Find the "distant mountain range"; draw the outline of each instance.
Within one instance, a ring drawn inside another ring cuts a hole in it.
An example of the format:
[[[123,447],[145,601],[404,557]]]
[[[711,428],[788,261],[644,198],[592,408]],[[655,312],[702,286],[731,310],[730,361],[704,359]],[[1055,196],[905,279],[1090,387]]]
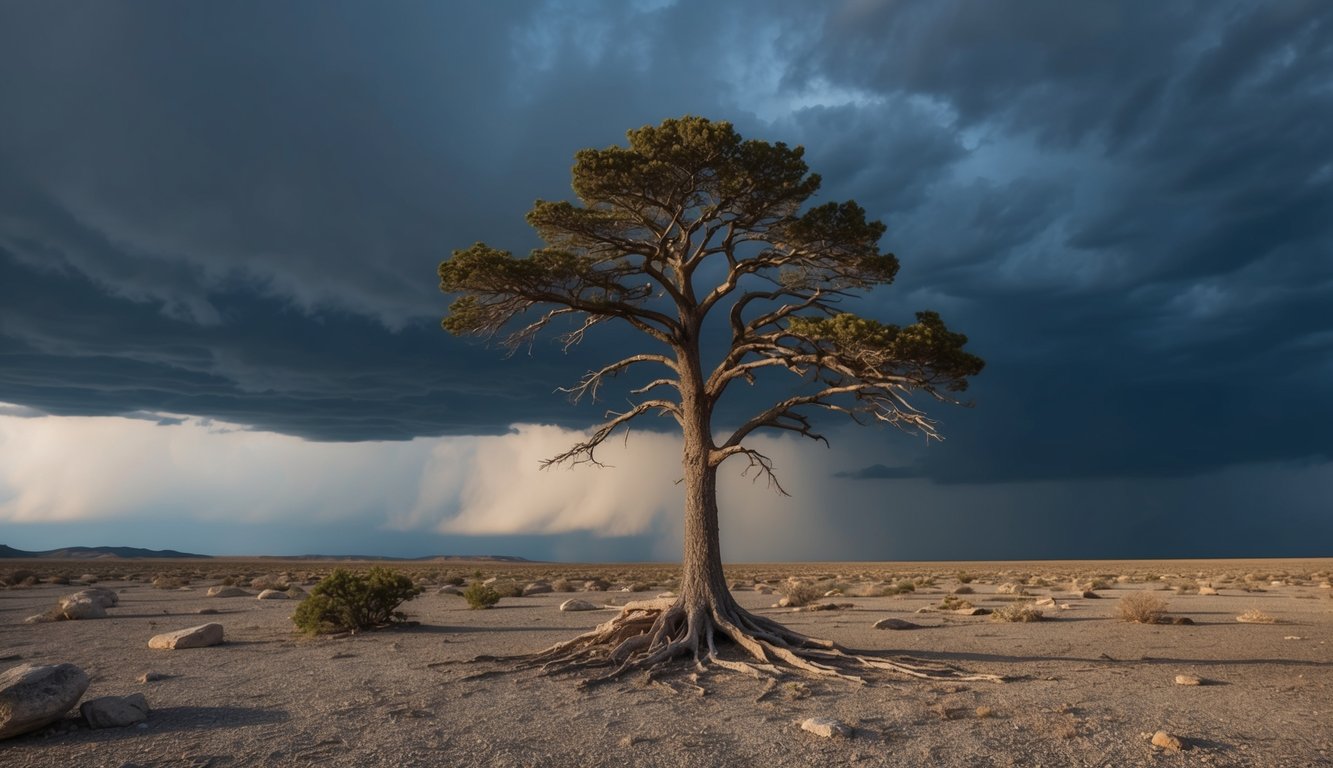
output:
[[[64,559],[77,560],[146,558],[169,559],[208,559],[213,556],[167,550],[153,550],[131,547],[72,547],[43,551],[24,551],[0,544],[0,559]],[[500,555],[434,555],[412,558],[366,555],[330,555],[309,554],[305,555],[260,555],[255,559],[293,560],[434,562],[480,561],[489,562],[534,562],[521,557]]]
[[[153,550],[131,547],[72,547],[43,551],[24,551],[0,544],[0,558],[38,558],[84,560],[99,559],[124,558],[206,559],[210,556],[169,550]]]

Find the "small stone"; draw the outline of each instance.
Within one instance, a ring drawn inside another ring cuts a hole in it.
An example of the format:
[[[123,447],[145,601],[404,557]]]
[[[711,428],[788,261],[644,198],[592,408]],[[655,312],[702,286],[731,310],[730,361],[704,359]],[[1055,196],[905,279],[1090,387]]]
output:
[[[203,608],[196,611],[196,615],[215,615],[219,613],[218,609],[212,608]]]
[[[101,728],[126,727],[144,721],[149,713],[149,707],[143,693],[135,693],[125,697],[107,696],[86,701],[80,705],[80,712],[91,728],[97,729]]]
[[[566,612],[573,611],[584,611],[597,610],[599,607],[585,600],[577,599],[570,599],[565,601],[560,605],[559,610]]]
[[[1171,623],[1178,625],[1194,625],[1195,623],[1190,617],[1176,617],[1171,620]]]
[[[1217,590],[1213,587],[1209,586],[1200,586],[1198,592],[1199,595],[1204,596],[1215,596],[1219,594]]]
[[[223,642],[223,625],[212,623],[157,635],[150,639],[148,646],[153,649],[184,649],[213,646]]]
[[[522,596],[530,596],[540,594],[552,593],[553,589],[550,584],[542,581],[537,581],[525,585],[522,590]]]
[[[206,594],[207,597],[216,598],[243,597],[251,596],[251,593],[243,589],[234,586],[218,585],[209,588]]]
[[[288,600],[290,597],[285,590],[269,589],[265,589],[258,594],[257,599],[262,600]]]
[[[991,609],[976,607],[968,608],[955,609],[949,612],[957,615],[970,616],[978,616],[989,615],[992,613]]]
[[[144,684],[160,681],[168,678],[168,675],[161,673],[149,671],[144,673],[137,678],[137,683]]]
[[[1293,640],[1298,641],[1304,638],[1301,636],[1290,635],[1284,637],[1284,640]]]
[[[1039,607],[1054,607],[1056,604],[1054,597],[1047,597],[1036,600],[1034,604]]]
[[[1175,676],[1174,681],[1176,685],[1187,686],[1199,686],[1203,684],[1202,680],[1199,676],[1187,674],[1179,674]]]
[[[848,736],[852,735],[852,729],[844,723],[830,718],[814,717],[807,719],[801,723],[801,729],[825,738],[830,738],[836,736]]]
[[[77,703],[89,685],[89,678],[83,670],[73,664],[64,663],[56,665],[19,665],[0,673],[0,740],[33,731],[58,720]]]
[[[1151,736],[1151,743],[1155,746],[1171,751],[1179,751],[1184,749],[1184,743],[1180,738],[1162,730],[1158,730]]]
[[[445,594],[449,595],[462,596],[464,592],[463,588],[455,585],[445,585],[436,590],[436,594]]]
[[[676,598],[677,594],[671,591],[664,591],[666,592],[659,593],[656,597],[659,599]]]
[[[907,630],[921,628],[923,626],[900,618],[885,618],[874,623],[873,628],[877,629],[892,630]]]
[[[1086,590],[1081,592],[1081,597],[1087,599],[1099,599],[1102,597],[1091,590]]]

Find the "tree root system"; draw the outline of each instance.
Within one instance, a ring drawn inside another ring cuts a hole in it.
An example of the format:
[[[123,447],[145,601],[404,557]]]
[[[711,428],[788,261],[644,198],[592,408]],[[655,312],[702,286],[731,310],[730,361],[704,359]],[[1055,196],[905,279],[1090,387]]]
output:
[[[733,603],[727,607],[707,604],[692,608],[682,603],[659,600],[628,604],[618,616],[591,631],[532,654],[509,657],[477,657],[477,661],[512,661],[520,669],[537,669],[545,674],[596,671],[579,683],[581,687],[611,681],[636,672],[647,672],[650,679],[683,657],[692,659],[696,674],[711,666],[761,679],[777,679],[789,673],[844,680],[856,684],[866,684],[866,673],[886,672],[923,680],[1003,682],[1001,675],[971,673],[943,663],[846,649],[831,641],[808,637],[769,619],[748,612]],[[717,646],[728,641],[743,651],[740,659],[722,657]]]

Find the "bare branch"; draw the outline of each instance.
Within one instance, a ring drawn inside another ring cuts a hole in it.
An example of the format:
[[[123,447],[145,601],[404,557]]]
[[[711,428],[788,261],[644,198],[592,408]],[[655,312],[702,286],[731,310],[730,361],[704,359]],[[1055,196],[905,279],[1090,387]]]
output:
[[[661,415],[673,415],[678,423],[682,420],[678,404],[662,399],[655,399],[639,403],[628,411],[620,413],[610,412],[606,415],[613,417],[596,428],[588,439],[578,443],[566,451],[541,463],[542,468],[565,464],[575,465],[590,464],[597,466],[605,466],[595,458],[595,450],[618,428],[638,417],[655,410]]]
[[[675,362],[666,356],[654,354],[640,354],[631,356],[610,364],[598,370],[587,372],[576,386],[558,388],[558,391],[571,395],[572,401],[577,402],[586,395],[592,400],[596,400],[597,393],[607,377],[614,376],[636,364],[643,363],[657,363],[665,366],[673,371],[677,370]],[[657,380],[670,382],[671,380]],[[639,389],[634,392],[639,393]]]

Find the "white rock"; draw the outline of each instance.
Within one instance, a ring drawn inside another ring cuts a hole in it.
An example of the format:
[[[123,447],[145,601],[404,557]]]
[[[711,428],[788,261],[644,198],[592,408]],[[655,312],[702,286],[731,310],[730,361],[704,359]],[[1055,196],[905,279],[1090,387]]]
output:
[[[1178,737],[1162,730],[1158,730],[1151,736],[1151,743],[1155,746],[1171,751],[1179,751],[1184,748],[1183,741]]]
[[[439,588],[436,592],[438,594],[447,594],[451,595],[462,596],[464,592],[464,588],[454,585],[446,585]]]
[[[156,649],[183,649],[205,647],[220,644],[223,640],[223,625],[215,623],[211,623],[154,636],[149,642],[149,648]]]
[[[65,663],[56,665],[20,665],[0,673],[0,739],[5,739],[41,728],[63,717],[66,712],[76,704],[89,685],[89,678],[83,670],[72,664]]]
[[[265,589],[258,594],[257,599],[262,600],[287,600],[291,598],[286,591],[274,589]]]
[[[829,739],[834,736],[850,736],[852,732],[851,728],[845,724],[831,718],[813,717],[807,719],[801,723],[801,729]]]
[[[560,606],[559,610],[564,611],[582,611],[597,610],[599,607],[587,601],[579,599],[570,599],[563,602]]]
[[[126,727],[144,721],[150,711],[146,699],[142,693],[135,693],[124,697],[108,696],[86,701],[80,705],[80,712],[91,728],[97,729],[101,728]]]
[[[876,629],[903,630],[920,628],[923,626],[906,620],[898,618],[887,618],[877,621],[872,627]]]
[[[1174,681],[1176,685],[1187,686],[1200,686],[1203,682],[1199,676],[1186,674],[1179,674],[1174,677]]]
[[[117,593],[111,589],[100,587],[89,587],[67,596],[65,599],[88,599],[99,604],[104,608],[112,608],[119,604],[119,597]]]
[[[530,596],[540,594],[552,593],[554,588],[548,583],[539,581],[526,584],[522,590],[522,596]]]
[[[206,595],[208,597],[214,597],[221,598],[251,596],[250,592],[235,586],[219,585],[208,588]]]

